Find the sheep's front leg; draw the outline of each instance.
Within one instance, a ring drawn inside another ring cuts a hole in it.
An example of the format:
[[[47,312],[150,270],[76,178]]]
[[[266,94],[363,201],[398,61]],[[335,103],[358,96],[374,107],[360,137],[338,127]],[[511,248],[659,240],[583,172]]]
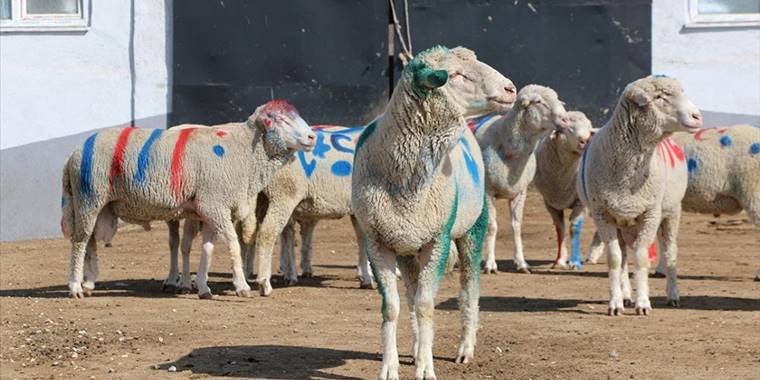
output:
[[[557,240],[557,256],[552,266],[553,269],[558,266],[563,269],[567,269],[567,251],[565,245],[565,233],[564,210],[557,210],[545,203],[544,204],[546,209],[550,215],[555,229]]]
[[[398,256],[397,261],[398,267],[405,285],[407,303],[410,315],[410,319],[413,338],[413,343],[412,352],[415,362],[417,362],[417,355],[419,348],[419,327],[415,307],[415,298],[418,287],[418,277],[420,269],[414,256]]]
[[[649,297],[648,277],[649,265],[649,248],[657,234],[658,226],[660,223],[660,213],[654,210],[643,217],[643,223],[633,244],[635,265],[634,272],[634,279],[636,283],[636,292],[635,309],[637,315],[649,315],[652,309]]]
[[[517,268],[517,271],[523,273],[530,273],[530,269],[524,257],[523,250],[523,246],[521,234],[521,228],[524,206],[527,195],[527,189],[524,190],[509,202],[511,213],[511,223],[513,234],[515,254],[514,255],[514,262]]]
[[[444,233],[434,241],[423,247],[418,254],[419,266],[419,272],[416,292],[414,302],[414,309],[416,316],[416,322],[418,326],[417,349],[415,354],[416,374],[416,379],[435,379],[433,360],[434,318],[434,299],[437,292],[439,282],[445,271],[451,241],[448,233]]]
[[[252,296],[250,287],[245,279],[242,266],[241,252],[240,243],[233,223],[230,219],[218,220],[220,224],[220,229],[225,239],[226,244],[229,250],[229,254],[232,262],[232,270],[233,282],[237,296],[247,298]]]
[[[372,269],[374,273],[378,291],[382,298],[382,305],[381,309],[383,320],[381,329],[383,346],[383,360],[379,378],[383,380],[398,379],[399,361],[396,340],[397,323],[400,306],[396,280],[396,257],[393,252],[373,241],[368,241],[368,253]]]
[[[372,289],[372,277],[369,262],[367,251],[367,243],[366,238],[355,217],[352,215],[350,219],[355,232],[359,247],[358,264],[357,268],[358,268],[360,283],[360,288],[365,289]]]
[[[619,243],[617,228],[615,226],[603,221],[602,217],[594,217],[597,224],[598,232],[602,240],[607,246],[608,277],[610,297],[608,309],[608,315],[613,316],[622,315],[624,310],[623,297],[623,293],[621,287],[621,272],[622,254]]]
[[[680,221],[680,211],[673,216],[665,219],[660,224],[659,236],[661,261],[666,260],[664,272],[666,276],[666,281],[667,303],[669,306],[680,307],[680,300],[677,282],[677,267],[676,269],[678,248],[677,243],[678,228]]]
[[[213,255],[214,245],[216,234],[215,228],[209,223],[203,223],[202,240],[203,240],[201,257],[199,265],[199,269],[196,276],[196,283],[198,290],[198,296],[202,299],[212,299],[213,295],[207,284],[209,271]]]
[[[585,260],[586,263],[596,264],[601,256],[604,252],[604,244],[597,230],[593,236],[592,242]]]
[[[495,247],[498,227],[496,209],[494,203],[494,198],[490,196],[486,196],[486,205],[488,212],[488,225],[485,237],[485,248],[487,256],[483,270],[486,274],[498,272],[495,256]]]
[[[193,290],[190,268],[190,253],[193,241],[200,229],[201,222],[196,220],[185,219],[183,227],[183,235],[180,243],[182,255],[182,265],[181,284],[177,291],[180,294],[190,294]]]
[[[292,220],[286,224],[281,234],[280,247],[280,268],[287,286],[291,286],[297,284],[298,280],[298,274],[296,269],[295,254],[295,222]]]
[[[315,228],[317,224],[317,220],[311,220],[300,223],[301,245],[301,261],[300,265],[303,278],[309,278],[313,276],[312,262],[313,254],[312,241]]]
[[[177,289],[179,284],[178,259],[180,241],[179,230],[179,220],[171,220],[166,222],[169,232],[170,263],[169,273],[162,286],[162,292],[174,293]]]
[[[97,244],[93,235],[89,240],[87,246],[85,255],[84,272],[82,289],[85,296],[91,296],[95,286],[99,272],[98,263]]]
[[[581,269],[582,267],[580,240],[585,217],[585,207],[578,201],[573,208],[569,218],[570,220],[570,236],[572,247],[572,253],[569,262],[569,267],[573,269]]]
[[[288,199],[280,199],[272,198],[269,203],[269,207],[265,216],[258,229],[255,246],[255,254],[259,259],[259,272],[257,278],[260,288],[260,294],[263,296],[269,296],[272,292],[271,280],[272,264],[272,254],[275,241],[281,234],[284,228],[288,222],[297,203]]]

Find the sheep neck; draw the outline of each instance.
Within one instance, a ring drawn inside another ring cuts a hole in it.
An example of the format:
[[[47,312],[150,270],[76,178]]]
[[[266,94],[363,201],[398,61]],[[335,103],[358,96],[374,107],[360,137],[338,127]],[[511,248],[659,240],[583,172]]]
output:
[[[245,164],[252,168],[257,167],[258,176],[252,176],[249,180],[249,195],[252,196],[263,190],[264,187],[270,182],[277,170],[294,157],[294,151],[286,147],[282,140],[272,132],[267,132],[256,126],[252,126],[248,123],[236,129],[241,133],[246,134],[244,141],[249,142],[251,147],[251,154]]]
[[[397,87],[390,101],[378,132],[378,141],[388,145],[391,154],[379,154],[378,159],[386,162],[379,166],[390,186],[390,190],[403,198],[405,194],[415,197],[426,186],[431,183],[439,166],[451,150],[455,147],[465,128],[465,120],[443,94],[437,91],[426,94],[411,90],[408,85]]]

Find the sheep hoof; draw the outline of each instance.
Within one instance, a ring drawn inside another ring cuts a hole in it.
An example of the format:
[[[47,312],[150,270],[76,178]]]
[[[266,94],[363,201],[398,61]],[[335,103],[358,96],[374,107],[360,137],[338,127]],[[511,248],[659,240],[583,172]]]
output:
[[[680,307],[680,301],[677,299],[671,299],[667,301],[667,305],[673,307],[677,308]]]
[[[660,272],[655,271],[651,276],[653,278],[666,278],[666,275]]]
[[[623,302],[624,307],[629,307],[633,306],[633,301],[630,299],[624,299]]]
[[[236,295],[239,297],[248,298],[252,298],[253,296],[253,294],[250,289],[246,290],[240,290],[236,291]]]
[[[494,268],[485,268],[483,272],[485,274],[497,274],[498,272],[498,270]]]
[[[760,282],[760,277],[756,277],[754,280],[754,281],[759,282]]]
[[[608,308],[608,315],[611,316],[619,316],[623,314],[623,310],[625,310],[621,307],[616,307],[614,308]]]
[[[83,296],[89,297],[92,296],[94,290],[93,288],[83,287],[82,290],[83,288],[82,294],[83,292]]]
[[[645,307],[636,307],[636,309],[635,310],[637,315],[642,315],[647,316],[651,314],[651,308]]]
[[[372,289],[373,287],[372,283],[362,283],[364,282],[360,283],[360,289]]]
[[[167,293],[176,293],[178,290],[176,286],[172,284],[163,284],[162,288],[162,292]]]
[[[303,278],[311,278],[313,277],[313,273],[311,272],[303,272],[301,276]]]
[[[530,274],[531,272],[529,268],[527,267],[517,268],[517,273],[519,273]]]
[[[213,295],[209,292],[205,293],[203,293],[198,296],[201,299],[206,299],[210,300],[213,299]]]
[[[554,269],[558,267],[558,269],[562,269],[566,270],[571,268],[567,265],[568,264],[555,262],[555,263],[552,264],[551,269]]]
[[[267,283],[260,284],[260,295],[264,297],[269,297],[272,293],[272,288],[270,283],[269,282],[265,282]]]
[[[109,248],[113,246],[112,245],[109,241],[109,243],[106,243],[104,246]]]
[[[191,287],[178,287],[180,288],[176,288],[175,293],[178,294],[189,294],[193,293],[196,289],[194,289]]]

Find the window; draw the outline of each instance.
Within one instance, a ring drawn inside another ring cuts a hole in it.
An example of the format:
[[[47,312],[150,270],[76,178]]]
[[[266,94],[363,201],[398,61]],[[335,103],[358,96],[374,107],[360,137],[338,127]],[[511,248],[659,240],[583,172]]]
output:
[[[686,27],[756,27],[760,26],[760,0],[688,0],[689,23]]]
[[[92,0],[0,0],[0,32],[19,32],[28,31],[32,32],[51,31],[87,31],[87,25],[88,11],[85,6]]]

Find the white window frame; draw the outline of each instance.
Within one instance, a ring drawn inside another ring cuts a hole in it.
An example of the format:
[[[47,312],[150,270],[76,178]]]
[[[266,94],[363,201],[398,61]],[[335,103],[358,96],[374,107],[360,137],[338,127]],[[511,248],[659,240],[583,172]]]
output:
[[[699,0],[688,0],[688,22],[685,26],[688,28],[722,28],[745,27],[760,27],[760,13],[744,13],[722,14],[699,14],[698,10]]]
[[[11,19],[0,20],[0,33],[5,32],[68,32],[87,31],[89,26],[89,2],[93,0],[77,0],[79,12],[74,14],[29,14],[27,11],[27,0],[10,0],[11,6]]]

